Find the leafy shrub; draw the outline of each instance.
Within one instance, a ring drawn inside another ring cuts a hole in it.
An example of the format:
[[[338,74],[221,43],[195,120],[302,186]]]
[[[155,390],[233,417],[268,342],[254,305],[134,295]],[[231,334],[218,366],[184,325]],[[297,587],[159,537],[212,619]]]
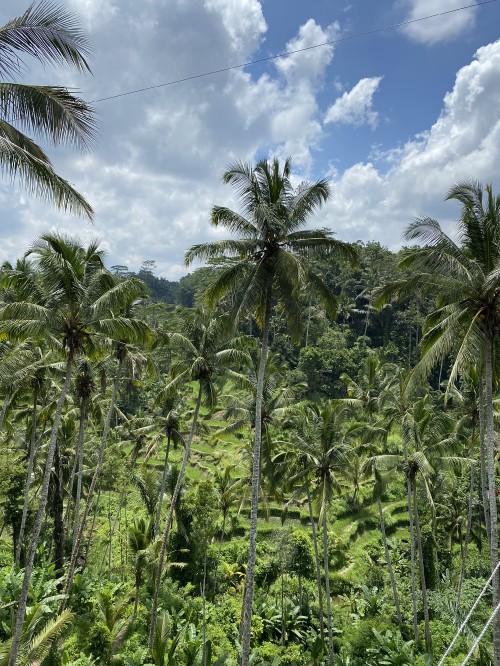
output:
[[[106,625],[101,620],[92,625],[89,632],[88,639],[88,648],[92,655],[99,660],[102,660],[102,663],[106,663],[109,657],[111,646],[111,636],[110,631]]]

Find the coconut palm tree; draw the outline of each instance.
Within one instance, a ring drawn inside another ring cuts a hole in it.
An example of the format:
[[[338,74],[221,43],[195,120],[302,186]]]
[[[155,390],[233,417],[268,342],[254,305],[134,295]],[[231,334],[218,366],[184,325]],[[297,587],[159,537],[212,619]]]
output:
[[[222,523],[216,559],[214,567],[214,576],[213,595],[215,599],[217,593],[218,571],[226,525],[227,518],[232,507],[241,497],[243,490],[244,479],[233,476],[235,469],[235,465],[231,464],[226,466],[221,470],[215,470],[214,485],[218,492],[219,507],[222,514]]]
[[[61,352],[65,360],[65,379],[57,401],[50,434],[37,510],[31,535],[8,666],[15,666],[28,595],[30,581],[47,501],[58,432],[64,403],[70,387],[75,362],[80,353],[93,354],[101,342],[111,337],[129,336],[142,328],[120,314],[120,305],[144,286],[138,280],[117,282],[104,266],[102,252],[95,241],[85,248],[75,241],[58,234],[44,234],[28,251],[35,259],[38,302],[26,300],[7,302],[0,309],[0,331],[12,339],[45,336],[50,344]]]
[[[498,563],[498,536],[494,441],[493,393],[495,355],[494,351],[500,324],[500,196],[494,196],[491,185],[484,187],[478,181],[463,181],[454,186],[446,197],[462,204],[456,241],[445,234],[437,221],[427,217],[417,218],[406,230],[405,239],[423,242],[425,246],[406,249],[400,266],[412,271],[410,278],[390,287],[384,296],[391,292],[408,293],[415,284],[413,275],[418,274],[418,284],[436,294],[436,309],[426,319],[422,341],[422,358],[414,373],[415,382],[442,359],[448,356],[454,358],[449,379],[449,386],[454,384],[458,375],[466,372],[469,366],[476,364],[480,367],[484,412],[484,430],[487,464],[491,567],[493,571]],[[494,665],[500,666],[500,617],[493,622]],[[500,601],[500,577],[497,571],[493,579],[493,610]]]
[[[190,431],[185,441],[184,452],[176,484],[171,498],[171,502],[163,533],[157,567],[152,607],[148,648],[152,650],[158,607],[158,598],[164,571],[164,562],[169,541],[175,510],[189,460],[191,444],[197,431],[199,414],[203,399],[211,409],[215,406],[217,397],[216,380],[221,371],[230,365],[238,365],[248,360],[245,352],[235,347],[233,341],[227,341],[227,323],[222,316],[215,317],[205,310],[194,310],[186,314],[184,330],[186,334],[173,333],[170,341],[173,349],[178,352],[178,359],[171,367],[172,378],[165,390],[174,391],[185,383],[195,382],[197,386],[195,403]]]
[[[135,621],[138,605],[143,573],[149,554],[149,548],[152,542],[152,535],[153,521],[151,516],[149,519],[140,518],[139,520],[135,519],[128,531],[128,541],[129,547],[134,556],[135,582],[135,593],[134,606],[131,623]]]
[[[282,425],[288,414],[292,413],[301,394],[305,392],[307,385],[303,383],[289,386],[284,384],[284,369],[279,365],[277,356],[269,351],[264,373],[261,419],[261,484],[266,475],[271,475],[273,468],[272,459],[275,453],[274,449],[276,442],[272,431],[274,427]],[[213,434],[215,438],[223,438],[227,435],[255,430],[255,412],[258,370],[260,363],[260,352],[253,353],[250,349],[249,354],[249,362],[242,372],[230,368],[226,375],[236,390],[235,394],[222,394],[219,399],[225,407],[222,418],[230,423]]]
[[[64,588],[64,595],[68,594],[71,588],[80,547],[98,480],[102,471],[104,459],[112,418],[115,412],[120,382],[124,368],[128,365],[133,375],[139,366],[145,365],[147,359],[140,350],[125,342],[126,337],[131,340],[144,344],[148,342],[151,331],[147,325],[137,317],[134,317],[133,306],[139,296],[144,295],[144,285],[135,280],[129,287],[127,296],[122,303],[122,307],[127,317],[118,317],[129,323],[130,329],[116,330],[115,340],[112,344],[112,356],[115,363],[115,371],[109,404],[104,421],[97,461],[89,488],[84,509],[82,514],[78,533],[73,545]],[[60,609],[64,609],[67,597],[64,598]],[[117,302],[115,307],[119,307]]]
[[[335,297],[311,266],[311,259],[333,253],[349,260],[356,260],[357,254],[353,247],[332,238],[330,230],[304,230],[310,215],[328,199],[330,191],[327,183],[324,179],[312,184],[303,183],[294,189],[291,180],[291,160],[287,158],[282,167],[276,157],[273,161],[260,160],[255,166],[239,162],[231,166],[223,175],[223,182],[233,185],[239,198],[242,212],[236,212],[226,207],[214,206],[212,210],[212,225],[222,226],[235,235],[235,239],[216,241],[193,246],[186,254],[186,263],[190,264],[194,259],[222,261],[206,294],[208,301],[215,302],[232,292],[234,305],[231,309],[231,320],[236,323],[248,314],[252,315],[261,328],[262,334],[260,363],[257,378],[250,528],[250,540],[241,630],[242,652],[242,666],[248,666],[250,655],[250,640],[255,568],[262,432],[262,408],[265,370],[268,353],[271,316],[274,304],[279,305],[294,339],[298,341],[302,333],[301,291],[307,287],[314,292],[328,312],[334,312],[337,304]]]
[[[0,28],[0,166],[5,173],[18,179],[32,193],[49,201],[57,207],[82,215],[92,219],[93,213],[91,206],[70,184],[56,173],[48,155],[27,135],[33,133],[40,136],[56,145],[67,144],[86,149],[92,142],[95,132],[95,119],[91,107],[64,87],[21,84],[9,81],[24,70],[23,55],[30,55],[44,65],[67,65],[81,72],[91,72],[87,60],[89,52],[87,39],[76,17],[66,9],[42,0],[31,4],[22,15],[11,20]]]
[[[170,388],[166,390],[164,386],[157,396],[155,402],[160,408],[161,412],[160,416],[156,421],[155,427],[160,429],[162,434],[166,435],[167,440],[165,448],[165,454],[156,513],[153,530],[154,536],[158,533],[161,517],[162,508],[169,468],[169,456],[172,443],[175,449],[183,440],[181,429],[181,420],[182,418],[180,410],[182,404],[182,400],[178,390]],[[157,448],[157,441],[153,440],[146,454],[146,460]]]
[[[323,404],[313,404],[305,406],[299,410],[300,414],[296,424],[293,440],[297,455],[297,466],[299,470],[292,478],[296,481],[301,480],[307,484],[307,491],[311,493],[319,511],[318,521],[321,525],[323,544],[323,560],[326,596],[329,664],[333,664],[334,657],[332,611],[329,578],[328,532],[327,513],[334,494],[340,490],[340,478],[343,470],[354,452],[349,442],[349,430],[345,425],[346,407],[341,401],[328,401]]]

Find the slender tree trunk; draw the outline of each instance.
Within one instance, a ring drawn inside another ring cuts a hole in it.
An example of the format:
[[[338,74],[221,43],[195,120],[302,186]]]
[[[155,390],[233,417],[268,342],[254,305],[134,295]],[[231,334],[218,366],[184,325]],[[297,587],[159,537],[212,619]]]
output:
[[[167,443],[165,455],[163,471],[162,475],[157,509],[155,521],[153,531],[153,536],[158,534],[161,517],[163,499],[165,491],[168,466],[169,453],[170,449],[171,439],[170,431],[168,431],[167,436]]]
[[[202,662],[201,666],[206,666],[207,662],[207,649],[206,630],[207,626],[206,619],[206,588],[207,566],[207,559],[206,548],[205,553],[203,567],[203,580],[201,594],[202,592]]]
[[[224,539],[226,519],[227,517],[227,511],[223,511],[223,520],[219,542],[217,556],[215,566],[213,593],[215,598],[217,590],[218,573],[218,569],[220,561],[223,539]]]
[[[308,347],[309,333],[311,317],[312,301],[312,295],[310,294],[308,310],[308,315],[306,327],[305,344],[306,349]]]
[[[488,479],[486,463],[487,453],[486,455],[485,432],[485,385],[484,376],[481,376],[479,401],[480,447],[480,460],[481,482],[481,487],[484,515],[488,544],[491,550],[490,518],[488,484]]]
[[[329,565],[328,544],[327,521],[326,513],[327,513],[326,505],[323,509],[323,557],[324,565],[325,587],[326,596],[327,616],[329,658],[328,662],[329,666],[333,666],[334,661],[333,633],[332,622],[332,612],[330,591],[329,578]]]
[[[321,579],[320,559],[318,545],[317,532],[313,514],[312,503],[309,488],[307,488],[307,497],[309,514],[313,538],[313,545],[315,558],[316,578],[318,594],[319,614],[320,636],[322,641],[324,641],[324,628],[323,605],[323,593]]]
[[[461,564],[460,573],[457,591],[457,615],[460,607],[462,585],[466,572],[466,564],[468,547],[472,526],[473,503],[475,487],[475,467],[474,463],[475,443],[476,422],[473,416],[471,437],[470,458],[471,458],[470,479],[467,520],[465,538],[464,542],[461,541]]]
[[[425,630],[426,646],[427,652],[431,658],[432,656],[432,650],[429,619],[429,613],[427,591],[425,576],[424,563],[422,545],[419,517],[417,502],[416,485],[415,479],[413,481],[413,498],[415,522],[415,528],[417,540],[417,546],[419,561],[421,588]]]
[[[139,601],[140,591],[142,575],[142,571],[141,564],[137,562],[136,566],[135,579],[135,596],[133,612],[130,622],[130,625],[134,623],[137,613],[138,605]]]
[[[77,449],[77,481],[74,516],[73,529],[73,543],[75,543],[77,539],[80,526],[80,508],[82,491],[83,469],[84,436],[87,406],[87,398],[82,397],[80,407],[79,431]]]
[[[240,641],[242,646],[241,666],[249,666],[253,599],[257,536],[257,525],[260,477],[260,468],[262,433],[262,408],[265,370],[268,353],[272,297],[272,282],[267,285],[260,361],[257,380],[256,391],[255,424],[252,470],[252,479],[250,523],[250,533],[249,554],[246,573],[245,592],[243,603]]]
[[[410,478],[407,478],[407,502],[410,526],[410,544],[411,566],[411,586],[412,594],[413,616],[413,620],[414,638],[415,642],[418,642],[418,629],[417,606],[416,579],[415,547],[415,539],[413,523],[412,498]]]
[[[494,429],[492,364],[493,366],[493,341],[490,337],[486,344],[485,365],[485,442],[486,446],[490,528],[490,547],[492,571],[496,568],[498,561],[498,534],[497,511],[495,465],[495,436]],[[493,632],[494,666],[500,666],[500,619],[498,615],[493,622]],[[498,570],[492,579],[493,603],[493,610],[495,610],[500,601],[500,580]]]
[[[366,313],[364,325],[364,329],[363,336],[366,337],[369,324],[370,308],[370,303],[369,301],[366,307]]]
[[[65,382],[57,402],[55,415],[49,442],[40,495],[40,500],[31,535],[29,548],[15,622],[9,658],[8,666],[16,666],[18,659],[19,646],[26,608],[31,577],[43,519],[47,503],[50,479],[53,463],[58,432],[63,406],[70,387],[74,360],[74,352],[70,351],[67,358]]]
[[[191,444],[196,430],[198,417],[201,404],[202,394],[202,388],[200,383],[198,390],[198,394],[195,409],[193,415],[193,420],[188,439],[185,445],[184,455],[174,491],[171,498],[171,502],[163,536],[162,542],[156,574],[149,633],[148,648],[151,651],[153,645],[154,635],[158,609],[158,600],[163,572],[164,561],[167,547],[169,542],[175,508],[181,489],[189,459]]]
[[[281,637],[280,643],[283,647],[286,642],[286,625],[285,621],[284,598],[284,578],[283,563],[282,561],[280,566],[281,570]]]
[[[71,513],[73,510],[72,503],[73,505],[73,498],[76,475],[77,465],[77,453],[73,457],[73,462],[69,478],[68,485],[68,489],[67,493],[68,497],[64,514],[64,528],[68,535],[71,531]]]
[[[95,529],[95,524],[98,513],[100,503],[101,493],[101,488],[98,489],[96,504],[95,504],[91,526],[87,542],[83,559],[82,569],[83,571],[86,567]]]
[[[62,602],[60,612],[65,608],[67,597],[72,585],[76,564],[81,543],[97,482],[101,472],[111,421],[115,408],[120,378],[124,360],[120,360],[114,380],[111,398],[105,420],[98,457],[98,459],[88,492],[84,510],[81,519],[77,537],[74,542],[66,579],[65,583],[64,592],[65,597]]]
[[[59,441],[57,439],[54,456],[54,468],[52,477],[53,485],[53,518],[54,522],[53,529],[54,551],[54,561],[56,572],[61,572],[64,565],[64,536],[63,513],[62,467],[61,462]]]
[[[117,512],[113,521],[110,534],[110,539],[109,543],[105,544],[104,550],[103,552],[99,570],[99,575],[101,575],[108,553],[108,547],[111,548],[111,541],[113,538],[115,531],[120,519],[121,511],[125,504],[128,496],[129,490],[127,486],[121,493]],[[130,478],[132,478],[139,454],[138,452],[133,454],[130,466]]]
[[[402,621],[398,593],[390,554],[387,541],[381,498],[377,496],[377,502],[379,514],[382,538],[383,542],[387,566],[389,571],[395,606],[398,623],[401,625]]]
[[[29,505],[29,495],[36,451],[37,414],[38,390],[35,385],[34,391],[31,434],[26,481],[24,491],[23,511],[22,514],[20,528],[15,550],[15,564],[19,567],[22,546],[24,539],[24,535]]]

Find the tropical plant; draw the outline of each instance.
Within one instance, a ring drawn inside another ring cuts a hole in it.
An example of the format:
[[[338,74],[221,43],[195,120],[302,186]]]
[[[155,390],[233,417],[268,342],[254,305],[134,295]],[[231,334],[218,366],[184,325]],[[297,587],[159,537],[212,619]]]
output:
[[[333,312],[337,304],[335,297],[312,267],[310,261],[313,257],[333,253],[349,260],[357,258],[353,247],[332,238],[331,232],[324,230],[303,230],[310,215],[326,201],[329,195],[328,183],[324,180],[311,184],[303,183],[294,189],[291,180],[291,160],[287,158],[281,168],[277,158],[270,162],[261,159],[253,168],[250,164],[236,163],[223,174],[223,181],[234,186],[239,198],[242,210],[241,214],[225,207],[214,206],[212,210],[212,225],[224,227],[236,235],[236,239],[216,241],[193,246],[186,254],[186,264],[196,259],[221,261],[222,263],[206,293],[208,300],[214,303],[231,292],[235,296],[230,318],[235,323],[248,314],[252,314],[262,330],[262,338],[259,368],[257,373],[249,555],[241,626],[242,666],[248,666],[250,655],[250,641],[256,550],[262,432],[262,412],[265,370],[268,354],[271,316],[274,302],[281,308],[293,338],[299,341],[302,330],[302,315],[299,294],[306,286],[312,289],[329,312]]]
[[[234,341],[227,341],[227,326],[222,316],[215,317],[205,310],[196,310],[187,314],[185,324],[186,336],[175,332],[171,337],[171,346],[178,351],[178,360],[171,366],[172,379],[167,385],[167,391],[173,391],[184,383],[197,382],[197,393],[190,432],[185,441],[184,452],[163,533],[156,574],[152,606],[148,648],[152,649],[158,605],[158,597],[164,570],[164,562],[171,531],[174,515],[189,459],[191,445],[198,428],[198,421],[202,400],[211,408],[215,407],[217,395],[216,382],[219,373],[232,364],[239,365],[247,360],[246,354],[234,346]]]
[[[49,485],[64,402],[68,393],[77,356],[82,353],[93,354],[98,346],[111,338],[144,334],[143,328],[134,321],[120,315],[120,307],[143,290],[143,284],[133,279],[118,283],[105,268],[103,262],[103,252],[99,250],[97,242],[92,242],[86,249],[77,242],[58,234],[44,234],[28,252],[35,257],[36,273],[32,280],[36,286],[34,293],[38,301],[26,300],[6,302],[0,310],[0,330],[12,339],[44,336],[65,355],[65,380],[56,404],[43,474],[39,503],[31,535],[25,570],[25,575],[17,612],[9,666],[15,666],[25,612],[30,581],[48,495]]]
[[[56,144],[71,144],[78,148],[87,149],[94,139],[95,131],[95,120],[92,108],[80,98],[64,87],[35,85],[12,82],[8,79],[21,73],[24,68],[23,55],[32,56],[44,65],[67,65],[81,72],[91,72],[87,60],[89,53],[87,38],[74,14],[64,8],[43,0],[31,4],[22,15],[11,20],[0,28],[0,165],[4,172],[19,179],[29,191],[49,201],[59,208],[83,215],[92,220],[93,212],[91,206],[70,184],[56,173],[48,156],[27,134],[32,132]]]
[[[72,613],[67,610],[58,615],[51,617],[50,609],[45,601],[39,601],[30,608],[23,623],[16,664],[20,666],[35,666],[40,663],[47,654],[53,642],[68,625],[72,617]],[[9,640],[0,645],[0,666],[7,666],[12,652],[12,641]]]
[[[441,228],[438,222],[428,217],[417,218],[405,231],[406,239],[426,243],[423,247],[408,247],[399,265],[412,272],[410,278],[393,285],[385,293],[408,293],[415,284],[412,276],[418,273],[418,284],[436,294],[436,309],[426,319],[422,341],[422,358],[413,375],[415,383],[440,360],[450,356],[454,358],[449,377],[449,386],[454,384],[459,374],[464,374],[471,365],[479,365],[481,374],[487,466],[491,566],[494,571],[498,562],[498,534],[494,444],[493,382],[494,350],[500,328],[500,196],[494,196],[491,184],[483,188],[478,181],[463,181],[454,186],[446,197],[461,203],[461,213],[458,225],[457,242],[450,238]],[[494,666],[500,666],[500,620],[493,622]],[[497,571],[493,579],[493,610],[500,602],[500,577]]]
[[[328,530],[327,515],[334,493],[340,491],[340,480],[344,467],[353,453],[349,440],[349,429],[346,423],[346,406],[340,401],[328,401],[321,405],[317,404],[308,405],[300,410],[293,439],[297,455],[297,466],[298,470],[294,476],[295,480],[307,484],[319,510],[318,521],[321,525],[323,544],[323,562],[326,597],[329,656],[329,665],[333,664],[334,652],[332,614],[329,573]]]

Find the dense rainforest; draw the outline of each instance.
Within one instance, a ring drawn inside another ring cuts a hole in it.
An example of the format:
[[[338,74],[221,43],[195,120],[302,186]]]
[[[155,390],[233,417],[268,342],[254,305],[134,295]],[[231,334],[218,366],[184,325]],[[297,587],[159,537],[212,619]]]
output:
[[[457,262],[460,247],[435,244],[392,252],[375,243],[332,246],[310,260],[310,275],[321,276],[330,301],[314,282],[297,285],[287,314],[281,292],[272,296],[267,327],[257,297],[236,316],[242,296],[237,286],[216,290],[235,261],[218,259],[173,284],[155,276],[155,263],[147,259],[137,275],[120,265],[107,269],[97,242],[86,247],[75,239],[47,233],[14,264],[5,263],[1,271],[0,348],[1,426],[0,507],[0,660],[7,665],[22,602],[17,664],[211,665],[241,663],[243,622],[251,531],[254,447],[257,418],[261,435],[249,663],[362,665],[438,663],[482,589],[483,595],[447,658],[447,664],[462,664],[472,647],[469,664],[493,664],[491,629],[475,644],[492,613],[492,587],[486,586],[492,567],[491,482],[496,506],[496,453],[489,461],[486,368],[493,374],[490,389],[495,390],[495,327],[489,362],[481,362],[482,339],[463,326],[464,292],[456,313],[431,286],[444,276],[450,285],[455,278],[452,261],[444,272],[448,250]],[[482,197],[480,186],[464,184],[464,191]],[[301,327],[288,320],[291,308]],[[268,350],[261,351],[267,329]],[[463,259],[473,262],[464,245]],[[261,163],[268,171],[280,165]]]
[[[327,180],[295,185],[290,158],[231,164],[222,179],[236,193],[238,211],[214,204],[209,217],[228,237],[187,248],[185,262],[204,266],[175,283],[157,276],[154,259],[145,259],[137,275],[121,264],[108,267],[97,240],[84,246],[77,238],[48,232],[0,269],[0,666],[236,666],[429,666],[500,666],[500,587],[498,555],[498,333],[500,329],[500,198],[474,180],[459,182],[447,194],[462,206],[455,241],[432,218],[418,218],[405,229],[406,248],[394,253],[376,243],[344,243],[328,229],[313,229],[314,214],[331,196]],[[0,28],[0,164],[7,173],[56,207],[93,219],[92,206],[55,171],[47,155],[26,133],[85,149],[96,136],[93,109],[65,88],[11,83],[24,67],[20,54],[89,72],[87,37],[70,11],[40,1]]]

